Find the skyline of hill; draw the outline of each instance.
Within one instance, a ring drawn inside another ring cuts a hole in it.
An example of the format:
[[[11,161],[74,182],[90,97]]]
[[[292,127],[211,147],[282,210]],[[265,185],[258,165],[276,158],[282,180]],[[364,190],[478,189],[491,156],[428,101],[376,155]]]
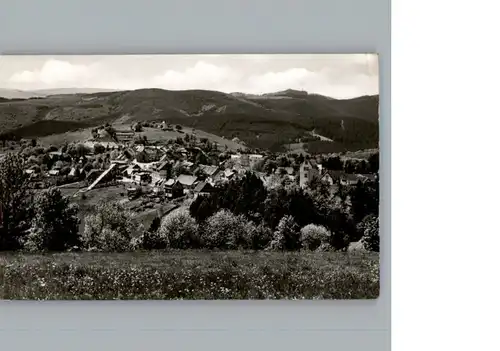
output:
[[[108,91],[96,92],[88,89],[80,93],[73,93],[73,88],[60,90],[51,90],[54,95],[42,96],[40,91],[32,98],[0,99],[0,130],[28,137],[60,133],[76,129],[93,127],[104,123],[125,124],[140,121],[165,121],[198,129],[227,138],[237,137],[252,147],[277,150],[300,139],[309,138],[312,131],[334,142],[321,141],[336,149],[352,151],[361,149],[378,147],[379,95],[358,97],[351,99],[335,99],[330,97],[289,89],[284,91],[259,95],[239,93],[227,93],[205,90],[183,90],[143,89],[124,91]]]

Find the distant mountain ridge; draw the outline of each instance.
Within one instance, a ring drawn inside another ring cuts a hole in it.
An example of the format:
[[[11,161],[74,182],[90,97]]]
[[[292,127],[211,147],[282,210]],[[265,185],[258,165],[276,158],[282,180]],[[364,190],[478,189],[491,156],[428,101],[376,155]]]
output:
[[[351,150],[378,147],[378,138],[379,100],[378,96],[367,96],[351,99],[341,100],[291,89],[279,92],[259,95],[236,93],[229,94],[216,91],[200,90],[173,91],[160,89],[141,89],[129,91],[102,91],[96,92],[91,89],[85,92],[73,93],[72,89],[33,92],[35,96],[21,100],[12,100],[0,99],[0,130],[14,132],[23,130],[23,136],[36,133],[36,129],[29,126],[43,121],[46,128],[50,128],[50,121],[58,122],[57,133],[64,129],[64,121],[73,129],[79,124],[84,128],[108,122],[113,123],[131,123],[137,121],[158,121],[163,120],[195,128],[228,138],[237,137],[251,146],[268,149],[278,149],[284,145],[305,137],[313,130],[318,134],[333,139],[340,149]]]
[[[46,97],[52,95],[75,94],[89,94],[103,92],[112,92],[118,90],[111,89],[89,88],[66,88],[50,89],[28,90],[21,90],[0,88],[0,98],[13,99],[25,99],[41,97]]]

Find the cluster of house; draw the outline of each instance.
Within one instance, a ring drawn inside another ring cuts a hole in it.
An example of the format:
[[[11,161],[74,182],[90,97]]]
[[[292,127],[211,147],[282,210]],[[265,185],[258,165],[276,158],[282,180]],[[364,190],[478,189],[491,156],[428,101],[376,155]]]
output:
[[[255,166],[263,160],[264,156],[259,154],[232,154],[228,160],[215,164],[204,164],[190,161],[202,159],[206,160],[210,159],[201,148],[192,146],[188,147],[172,144],[158,146],[152,145],[140,145],[128,146],[124,143],[101,139],[86,141],[84,145],[93,150],[97,142],[108,151],[114,150],[106,163],[106,169],[92,170],[84,175],[87,185],[82,191],[87,191],[99,186],[105,186],[111,182],[123,183],[132,197],[140,193],[146,188],[148,192],[169,199],[180,198],[190,193],[195,196],[212,193],[218,184],[226,182],[251,170],[261,179],[266,186],[271,184],[275,178],[299,184],[301,188],[306,188],[311,180],[316,178],[326,182],[333,186],[339,182],[346,185],[357,183],[359,180],[374,177],[373,175],[363,175],[347,174],[341,171],[333,171],[324,169],[315,159],[306,159],[298,168],[290,167],[277,167],[274,171],[274,176],[254,171]],[[85,155],[74,161],[69,174],[74,175],[82,169],[81,164],[93,159],[96,155]],[[58,176],[61,170],[56,162],[48,172],[48,176]],[[63,154],[59,150],[49,153],[50,158],[59,159]],[[132,137],[134,132],[121,131],[127,137]],[[34,169],[27,169],[26,173],[34,173]]]
[[[327,183],[332,186],[338,183],[345,185],[353,185],[362,180],[368,179],[372,180],[375,179],[376,175],[370,174],[349,174],[342,171],[328,170],[323,168],[321,164],[317,163],[314,159],[304,160],[300,167],[299,174],[299,184],[301,188],[306,188],[311,180],[315,178]]]
[[[117,157],[110,160],[111,165],[105,171],[99,170],[93,170],[85,177],[88,184],[87,190],[91,190],[99,184],[105,184],[111,180],[126,184],[130,198],[141,192],[146,187],[154,194],[171,199],[179,198],[187,194],[201,195],[211,193],[215,188],[217,184],[228,181],[250,169],[254,164],[262,159],[263,155],[232,155],[229,162],[222,162],[217,165],[199,164],[189,161],[199,153],[205,153],[198,147],[161,146],[148,146],[138,145],[134,147],[120,150]],[[176,175],[172,177],[172,170],[176,170]]]

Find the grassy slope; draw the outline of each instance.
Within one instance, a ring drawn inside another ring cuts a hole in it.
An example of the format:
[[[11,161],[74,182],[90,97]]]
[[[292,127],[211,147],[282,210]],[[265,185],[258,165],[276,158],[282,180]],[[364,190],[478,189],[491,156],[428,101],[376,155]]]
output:
[[[253,146],[272,149],[316,128],[317,133],[336,140],[342,149],[355,149],[375,147],[378,142],[378,96],[365,97],[349,100],[337,100],[317,95],[306,95],[283,91],[282,96],[263,96],[259,97],[242,95],[237,96],[211,91],[194,90],[188,91],[169,91],[157,89],[143,89],[134,91],[110,92],[82,95],[61,95],[44,98],[16,101],[0,102],[0,130],[13,130],[28,136],[46,135],[54,121],[73,122],[66,127],[66,132],[79,126],[75,123],[91,126],[119,120],[123,123],[130,123],[134,121],[165,120],[229,138],[236,136]],[[31,123],[49,120],[35,129],[28,127]],[[58,132],[63,132],[64,125],[59,123]]]
[[[0,298],[5,299],[303,299],[357,299],[378,298],[379,292],[378,255],[361,254],[327,253],[215,252],[180,251],[176,252],[159,252],[116,254],[83,253],[43,255],[1,254],[0,259]]]

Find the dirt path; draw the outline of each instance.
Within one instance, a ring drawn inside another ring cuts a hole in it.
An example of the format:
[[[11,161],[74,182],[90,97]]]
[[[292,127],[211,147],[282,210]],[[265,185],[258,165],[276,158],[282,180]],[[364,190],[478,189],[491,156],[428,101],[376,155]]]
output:
[[[328,138],[319,134],[315,133],[315,130],[314,130],[309,133],[313,136],[321,138],[319,139],[323,141],[328,141],[333,142],[333,139]]]

